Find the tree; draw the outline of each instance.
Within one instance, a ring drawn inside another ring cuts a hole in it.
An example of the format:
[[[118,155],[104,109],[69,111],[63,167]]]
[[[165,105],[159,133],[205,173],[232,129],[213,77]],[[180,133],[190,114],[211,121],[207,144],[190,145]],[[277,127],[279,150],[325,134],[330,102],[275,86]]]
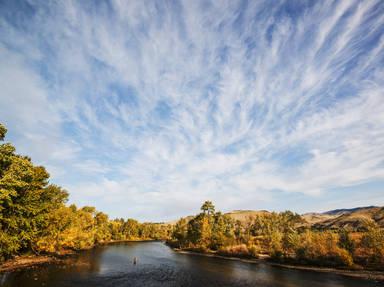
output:
[[[49,175],[45,168],[40,166],[34,166],[30,158],[16,154],[15,149],[10,143],[0,144],[0,252],[0,257],[7,258],[19,251],[34,250],[36,241],[47,226],[47,218],[49,213],[60,206],[66,201],[68,194],[63,190],[55,185],[48,185]],[[5,126],[0,125],[0,139],[3,140],[6,132]]]
[[[108,215],[102,212],[97,212],[95,216],[96,233],[95,234],[95,242],[98,243],[109,241],[111,239],[111,235],[109,227],[109,220]]]
[[[206,247],[210,246],[211,240],[211,235],[212,229],[210,223],[209,217],[204,214],[206,213],[201,213],[192,219],[188,224],[188,231],[187,235],[188,239],[191,243],[197,247],[208,248]]]
[[[223,246],[234,240],[234,223],[232,219],[228,216],[227,215],[223,215],[221,212],[217,212],[214,216],[214,220],[212,228],[212,235],[210,247],[211,249],[216,250],[220,249]]]
[[[181,218],[175,225],[172,232],[172,238],[178,243],[178,247],[185,247],[185,246],[188,241],[188,236],[187,238],[188,232],[188,222],[185,218]]]
[[[72,227],[74,221],[75,213],[71,208],[63,206],[49,213],[47,220],[47,226],[41,233],[35,244],[36,246],[36,250],[40,252],[49,252],[53,253],[62,250],[66,247],[70,247],[72,245],[68,243],[68,237],[69,231]]]
[[[205,201],[201,207],[201,211],[202,210],[204,214],[210,215],[214,214],[215,210],[215,208],[212,202],[210,201]]]
[[[384,230],[376,224],[367,222],[367,233],[366,231],[361,240],[361,247],[363,250],[363,252],[368,261],[368,264],[371,264],[379,266],[384,266]]]
[[[5,136],[7,132],[7,130],[5,126],[0,123],[0,141],[4,140]]]
[[[125,235],[127,239],[134,239],[139,238],[139,229],[140,225],[138,221],[130,218],[126,220],[126,221],[123,225],[123,232]]]
[[[146,223],[142,224],[132,219],[125,220],[121,219],[110,220],[106,214],[99,212],[92,206],[78,208],[73,204],[67,207],[66,203],[68,198],[68,192],[56,185],[49,184],[49,174],[43,166],[35,166],[29,157],[18,155],[14,147],[9,143],[1,143],[0,148],[0,261],[25,252],[49,252],[56,253],[68,249],[78,250],[92,247],[96,244],[107,241],[142,238],[147,239],[163,239],[169,236],[169,226],[164,224]],[[0,141],[4,140],[7,129],[0,123]]]
[[[349,253],[353,254],[353,253],[355,249],[355,243],[351,238],[350,234],[349,233],[346,229],[343,228],[340,232],[339,235],[339,246],[344,249],[348,251]]]

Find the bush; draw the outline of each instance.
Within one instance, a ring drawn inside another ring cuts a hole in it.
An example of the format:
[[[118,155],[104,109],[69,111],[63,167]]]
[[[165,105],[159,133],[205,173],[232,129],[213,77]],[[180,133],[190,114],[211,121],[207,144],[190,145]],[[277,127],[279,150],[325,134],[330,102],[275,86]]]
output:
[[[221,255],[228,256],[248,257],[250,256],[250,253],[246,245],[244,244],[239,244],[241,245],[236,245],[223,247],[219,249],[217,253]]]
[[[361,255],[359,256],[365,258],[364,263],[372,268],[384,269],[384,230],[379,227],[375,225],[370,225],[372,226],[368,226],[368,231],[362,236],[358,252]]]
[[[0,262],[1,262],[12,257],[12,255],[16,254],[20,248],[20,245],[16,236],[11,236],[1,230],[0,231]]]
[[[340,248],[338,248],[335,258],[336,262],[338,265],[350,267],[353,266],[353,259],[351,255],[347,250]]]
[[[255,258],[258,258],[259,256],[260,251],[261,253],[261,248],[259,246],[255,245],[251,245],[247,247],[249,248],[248,249],[249,255]]]
[[[300,243],[296,248],[295,252],[297,260],[308,263],[317,265],[326,266],[347,266],[349,267],[353,265],[353,260],[351,254],[346,250],[338,246],[338,236],[330,232],[323,232],[319,233],[307,231],[307,232],[301,235],[301,239]]]

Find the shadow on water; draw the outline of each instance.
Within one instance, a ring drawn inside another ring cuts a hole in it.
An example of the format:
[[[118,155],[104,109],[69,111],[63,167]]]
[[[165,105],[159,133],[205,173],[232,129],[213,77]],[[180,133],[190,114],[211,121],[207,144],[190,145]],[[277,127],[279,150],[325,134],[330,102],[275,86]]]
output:
[[[32,287],[43,286],[99,286],[103,287],[110,286],[239,286],[258,286],[291,287],[302,286],[321,287],[325,286],[336,287],[346,286],[359,287],[381,286],[377,282],[353,278],[344,277],[336,274],[294,270],[276,267],[265,264],[253,264],[207,257],[181,254],[176,253],[160,242],[143,242],[137,243],[131,242],[102,246],[79,254],[76,258],[68,259],[65,264],[58,265],[54,264],[1,275],[0,280],[0,285],[5,287],[28,286]],[[138,264],[133,264],[136,256]]]

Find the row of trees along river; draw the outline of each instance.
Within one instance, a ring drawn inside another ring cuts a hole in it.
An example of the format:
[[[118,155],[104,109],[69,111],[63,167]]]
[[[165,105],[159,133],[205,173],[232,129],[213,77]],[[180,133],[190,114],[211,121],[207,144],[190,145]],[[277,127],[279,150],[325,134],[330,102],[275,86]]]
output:
[[[79,208],[73,204],[67,207],[68,192],[56,185],[49,183],[49,175],[44,167],[34,165],[29,157],[17,154],[13,145],[9,143],[1,143],[0,148],[0,262],[20,254],[60,253],[70,250],[78,250],[91,248],[96,244],[118,240],[136,240],[163,239],[168,237],[170,232],[169,225],[150,223],[140,223],[133,219],[118,219],[110,220],[106,214],[98,211],[93,207],[87,206]],[[7,131],[5,127],[0,124],[0,140],[3,141]]]
[[[315,230],[307,225],[301,215],[288,211],[277,213],[261,213],[251,218],[245,222],[235,221],[229,216],[220,212],[216,212],[213,203],[207,200],[201,207],[202,212],[192,218],[183,218],[178,221],[173,229],[172,237],[169,241],[170,245],[176,248],[193,251],[214,253],[225,256],[256,258],[263,256],[275,261],[286,263],[297,263],[307,265],[352,268],[362,268],[384,270],[384,230],[374,223],[367,221],[365,230],[356,232],[342,228],[338,230]]]
[[[327,266],[362,267],[373,269],[384,269],[384,231],[374,224],[367,224],[365,231],[353,232],[345,230],[314,230],[305,226],[300,215],[290,212],[260,214],[246,221],[235,221],[229,216],[216,211],[212,203],[208,201],[204,203],[199,214],[195,216],[181,219],[175,224],[149,223],[140,223],[133,219],[118,219],[110,220],[105,213],[96,211],[94,207],[85,206],[80,208],[74,205],[66,205],[68,193],[59,186],[49,183],[49,175],[44,167],[34,165],[29,157],[16,154],[13,144],[3,142],[0,146],[0,262],[21,254],[54,254],[90,248],[97,244],[119,240],[141,240],[158,239],[167,240],[168,244],[175,248],[204,252],[216,253],[221,255],[257,258],[262,254],[274,260],[285,262]],[[0,123],[0,140],[3,141],[7,131]]]

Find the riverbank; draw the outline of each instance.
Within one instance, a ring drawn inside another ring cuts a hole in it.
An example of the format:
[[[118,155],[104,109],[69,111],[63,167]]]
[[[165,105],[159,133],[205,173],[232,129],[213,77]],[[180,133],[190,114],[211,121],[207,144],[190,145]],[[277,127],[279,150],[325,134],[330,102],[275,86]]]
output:
[[[384,282],[384,272],[380,271],[360,270],[351,270],[331,268],[298,265],[277,263],[270,260],[269,256],[261,254],[259,258],[236,257],[232,256],[220,255],[213,252],[204,253],[200,252],[172,248],[173,251],[181,254],[198,256],[209,257],[227,260],[238,261],[251,264],[266,264],[280,268],[300,270],[316,272],[331,273],[350,277],[373,280],[377,281]],[[69,257],[78,255],[81,251],[67,251],[63,253],[48,255],[29,255],[19,256],[5,262],[0,267],[0,273],[4,273],[13,272],[22,269],[34,268],[46,264],[65,264],[64,260],[69,258]],[[155,242],[160,240],[119,240],[117,241],[112,241],[104,243],[103,245],[128,242]]]
[[[164,240],[148,239],[132,239],[128,240],[113,240],[105,242],[102,242],[95,246],[101,245],[105,245],[117,243],[121,243],[136,242],[161,242]]]
[[[305,287],[343,286],[356,287],[374,287],[381,286],[382,282],[336,275],[332,273],[322,273],[274,267],[264,264],[249,264],[233,261],[178,254],[160,242],[149,242],[147,243],[124,243],[101,246],[95,249],[77,254],[75,258],[70,258],[59,264],[50,264],[15,272],[0,274],[0,286],[15,287],[69,286],[73,287],[94,286],[102,287],[121,286],[139,287],[144,286],[214,286],[242,286],[246,287],[256,286]],[[133,264],[134,256],[138,259],[137,264]]]
[[[64,250],[59,253],[55,253],[44,255],[23,255],[17,256],[4,262],[0,266],[0,273],[11,272],[26,268],[30,268],[46,264],[60,264],[69,257],[74,256],[83,251],[95,248],[98,246],[113,244],[133,242],[154,242],[160,240],[147,239],[149,240],[136,239],[131,240],[116,240],[105,242],[100,243],[90,248],[78,250]]]
[[[209,257],[243,262],[245,263],[256,264],[264,263],[272,266],[283,268],[300,270],[327,273],[332,273],[345,276],[384,282],[384,271],[359,270],[351,270],[331,268],[311,266],[296,265],[288,264],[276,263],[271,261],[269,256],[262,255],[258,258],[245,258],[219,255],[212,252],[203,253],[194,251],[182,250],[183,249],[171,248],[176,252],[180,254]]]
[[[70,256],[68,255],[63,256],[55,255],[22,255],[6,261],[2,264],[0,266],[0,273],[11,272],[26,268],[29,268],[46,264],[58,263],[62,262],[64,258]]]

